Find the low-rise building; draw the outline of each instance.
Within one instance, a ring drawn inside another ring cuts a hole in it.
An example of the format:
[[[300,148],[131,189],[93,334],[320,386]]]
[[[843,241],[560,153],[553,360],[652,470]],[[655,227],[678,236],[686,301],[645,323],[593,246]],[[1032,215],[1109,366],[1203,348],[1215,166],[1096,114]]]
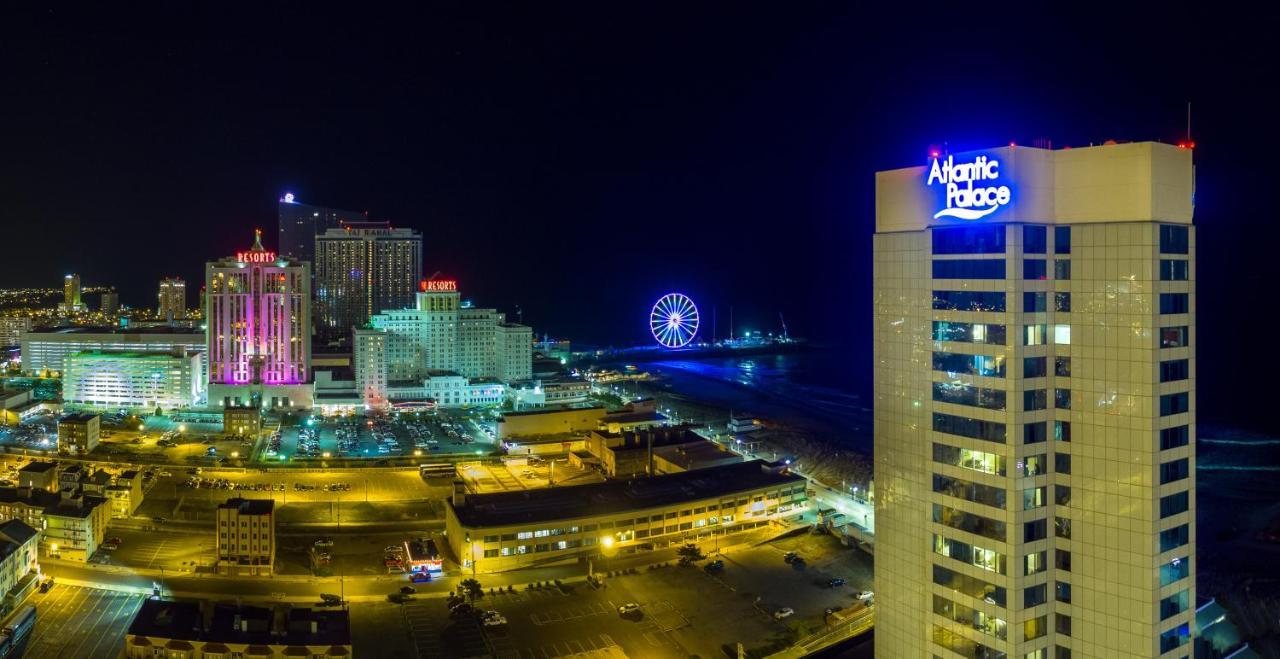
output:
[[[595,406],[591,407],[557,410],[536,410],[504,413],[497,421],[498,439],[519,438],[589,431],[597,429],[606,413],[604,407]]]
[[[459,486],[446,507],[446,535],[451,552],[466,568],[481,572],[494,572],[598,556],[602,551],[627,553],[660,548],[679,543],[708,541],[802,513],[806,505],[806,479],[757,460],[662,476],[575,486],[489,494],[469,495]]]
[[[227,405],[223,410],[223,427],[226,434],[250,437],[256,437],[262,427],[262,417],[261,408],[257,406],[245,406]]]
[[[217,509],[216,550],[219,570],[227,573],[258,574],[270,575],[273,569],[276,546],[275,540],[274,501],[270,499],[246,499],[237,497],[228,500]]]
[[[45,554],[73,560],[86,561],[102,543],[111,510],[105,498],[87,494],[69,488],[57,493],[28,487],[0,487],[0,520],[18,519],[40,532],[40,548]]]
[[[33,326],[33,319],[25,316],[0,316],[0,346],[8,346],[19,345],[22,334],[31,330]]]
[[[58,421],[58,450],[72,455],[87,455],[98,445],[100,437],[100,416],[96,414],[84,413],[72,413],[61,416]]]
[[[434,401],[439,408],[454,408],[476,406],[492,406],[501,405],[504,399],[505,386],[494,378],[468,378],[453,371],[432,371],[423,382],[423,393],[425,397]]]
[[[688,426],[656,427],[633,431],[613,432],[598,429],[591,432],[587,440],[587,451],[598,459],[606,476],[614,478],[657,474],[653,463],[655,450],[660,447],[706,443],[704,439],[695,433]]]
[[[141,472],[136,470],[126,470],[117,476],[112,484],[106,488],[105,495],[111,504],[111,517],[116,518],[128,518],[134,514],[143,501],[144,497],[143,477]]]
[[[32,405],[32,390],[0,389],[0,426],[19,424],[23,416],[23,412]]]
[[[34,575],[39,575],[38,556],[38,531],[19,519],[11,519],[0,524],[0,597],[4,597],[0,608],[0,615],[6,614],[22,601],[35,583]]]
[[[279,659],[298,657],[309,659],[349,659],[352,655],[349,613],[344,610],[319,611],[305,608],[281,609],[227,605],[213,605],[207,602],[144,600],[125,635],[123,656],[129,659],[201,659],[252,658]]]
[[[60,489],[59,472],[56,463],[44,461],[32,461],[18,469],[18,486],[47,491],[55,491]]]
[[[663,446],[654,449],[653,468],[657,474],[677,473],[741,462],[742,457],[712,442],[704,441],[702,442]]]

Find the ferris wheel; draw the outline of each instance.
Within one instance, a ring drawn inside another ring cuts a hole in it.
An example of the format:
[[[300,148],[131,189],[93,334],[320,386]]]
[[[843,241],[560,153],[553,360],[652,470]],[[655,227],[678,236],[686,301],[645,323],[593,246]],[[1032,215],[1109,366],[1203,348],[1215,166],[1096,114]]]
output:
[[[658,300],[652,308],[650,319],[651,332],[657,342],[664,347],[673,349],[687,346],[696,335],[699,325],[699,315],[696,305],[685,295],[678,293],[669,293]]]

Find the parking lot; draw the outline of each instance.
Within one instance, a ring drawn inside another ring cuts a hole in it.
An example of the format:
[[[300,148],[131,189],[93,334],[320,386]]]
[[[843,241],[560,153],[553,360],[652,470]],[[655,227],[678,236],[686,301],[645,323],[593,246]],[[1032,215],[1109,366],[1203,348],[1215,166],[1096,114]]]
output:
[[[857,592],[871,587],[871,559],[858,550],[844,547],[832,536],[805,533],[710,558],[724,560],[725,569],[710,574],[700,566],[638,569],[636,574],[608,576],[608,564],[597,561],[595,569],[604,575],[605,587],[598,590],[577,582],[566,592],[554,587],[487,593],[475,602],[476,608],[498,611],[508,623],[488,628],[469,618],[452,619],[441,599],[420,599],[399,606],[414,644],[409,656],[449,657],[479,654],[526,659],[547,659],[615,649],[632,657],[677,658],[722,656],[721,645],[742,642],[749,650],[778,642],[789,643],[827,629],[826,608],[858,608]],[[618,607],[631,602],[640,606],[635,614],[621,615]],[[798,565],[788,564],[783,557],[791,551],[805,559]],[[830,587],[831,578],[845,578],[844,585]],[[784,607],[794,612],[780,619],[775,614]]]
[[[28,602],[37,607],[37,621],[23,657],[27,659],[112,658],[120,656],[126,631],[143,600],[142,596],[68,585],[56,585],[46,594],[35,593]]]

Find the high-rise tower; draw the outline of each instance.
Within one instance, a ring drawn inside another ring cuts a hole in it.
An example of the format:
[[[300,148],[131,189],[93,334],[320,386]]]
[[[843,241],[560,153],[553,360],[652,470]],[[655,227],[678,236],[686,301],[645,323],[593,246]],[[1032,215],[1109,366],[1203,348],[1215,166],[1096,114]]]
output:
[[[1188,657],[1195,596],[1195,248],[1192,151],[1156,143],[1129,143],[1054,151],[1011,146],[978,152],[932,156],[926,165],[877,173],[874,254],[874,349],[876,533],[876,653],[882,657]]]
[[[361,222],[366,219],[364,213],[313,206],[297,202],[292,193],[288,193],[280,198],[278,205],[278,244],[280,254],[301,261],[314,261],[315,237],[332,228],[338,228],[343,221]]]
[[[228,405],[309,406],[310,354],[310,264],[293,260],[264,249],[259,231],[250,250],[206,264],[206,309],[210,388],[209,403]]]
[[[315,280],[316,311],[318,332],[325,340],[350,340],[352,328],[367,324],[371,316],[386,310],[402,309],[412,305],[421,279],[422,257],[422,235],[412,229],[394,228],[387,222],[343,223],[340,228],[331,229],[316,237]]]

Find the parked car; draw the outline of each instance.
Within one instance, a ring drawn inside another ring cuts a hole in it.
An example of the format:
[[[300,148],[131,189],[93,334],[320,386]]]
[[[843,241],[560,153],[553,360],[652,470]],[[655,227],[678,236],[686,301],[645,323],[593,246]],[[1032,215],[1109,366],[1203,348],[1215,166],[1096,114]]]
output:
[[[619,615],[625,617],[639,613],[641,609],[640,604],[632,602],[630,603],[626,603],[618,607],[618,611]]]
[[[828,588],[834,588],[842,586],[846,584],[846,579],[837,577],[830,579],[827,583]]]
[[[317,547],[331,547],[334,545],[334,541],[330,538],[322,538],[313,543]]]
[[[410,575],[410,581],[414,583],[421,583],[428,582],[432,579],[429,574],[425,572],[415,572]]]
[[[796,552],[792,551],[784,554],[784,562],[790,564],[798,558],[798,554]]]
[[[870,600],[873,596],[873,592],[868,590],[869,591],[860,591],[855,594],[855,599],[862,601]]]
[[[399,589],[401,594],[411,595],[417,593],[416,588],[409,586],[404,586]]]
[[[710,562],[704,566],[704,570],[709,573],[712,573],[722,571],[724,568],[724,560],[716,560],[711,562]]]
[[[392,593],[387,596],[388,601],[398,604],[402,604],[414,600],[414,596],[398,593]]]
[[[786,607],[776,610],[773,615],[776,620],[782,620],[791,616],[794,614],[794,610],[789,607]]]

